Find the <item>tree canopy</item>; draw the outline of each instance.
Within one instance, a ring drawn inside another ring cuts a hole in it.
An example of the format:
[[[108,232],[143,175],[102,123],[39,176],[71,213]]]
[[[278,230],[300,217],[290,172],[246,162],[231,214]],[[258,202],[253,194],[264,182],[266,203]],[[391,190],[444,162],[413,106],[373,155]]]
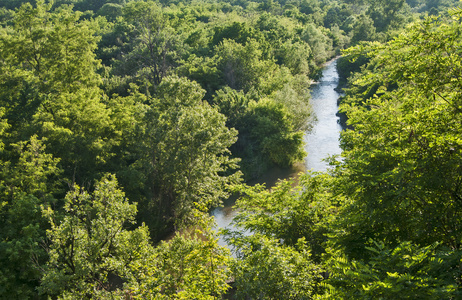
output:
[[[0,298],[17,299],[218,299],[232,290],[237,298],[274,299],[346,299],[380,297],[388,299],[419,297],[432,299],[460,297],[461,205],[461,59],[461,10],[448,10],[456,1],[348,0],[258,1],[46,0],[0,0]],[[348,129],[342,133],[343,157],[329,173],[309,173],[302,176],[296,188],[294,182],[281,182],[270,191],[261,186],[248,187],[241,181],[259,177],[273,167],[286,168],[304,159],[303,136],[315,119],[309,103],[309,85],[319,78],[323,63],[343,53],[342,70],[351,77],[340,107],[348,118]],[[234,253],[219,244],[210,211],[233,193],[239,196],[235,231],[226,234]]]

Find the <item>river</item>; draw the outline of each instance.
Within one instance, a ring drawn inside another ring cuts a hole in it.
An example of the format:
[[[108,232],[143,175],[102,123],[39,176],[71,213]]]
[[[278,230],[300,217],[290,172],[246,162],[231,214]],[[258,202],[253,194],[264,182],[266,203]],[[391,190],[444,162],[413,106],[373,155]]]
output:
[[[311,131],[305,134],[304,138],[307,155],[304,162],[296,165],[292,168],[288,169],[284,169],[276,168],[271,170],[255,183],[265,183],[268,188],[273,187],[278,179],[297,178],[300,173],[310,169],[316,171],[326,171],[330,166],[323,160],[331,155],[339,155],[341,151],[339,144],[339,139],[342,128],[338,121],[339,119],[336,114],[338,110],[337,101],[340,95],[336,90],[338,86],[339,80],[338,74],[336,68],[336,60],[332,60],[326,64],[322,72],[322,76],[319,81],[313,84],[310,89],[311,97],[310,102],[317,119]],[[230,199],[224,203],[224,207],[214,209],[211,214],[214,216],[218,228],[227,228],[237,212],[233,208],[234,200]],[[220,244],[225,245],[224,241],[220,241]]]
[[[336,66],[337,59],[328,63],[323,70],[322,77],[320,81],[311,86],[311,104],[314,112],[318,120],[311,131],[305,135],[305,149],[308,154],[305,160],[306,169],[311,169],[315,171],[326,171],[329,165],[323,160],[330,155],[340,155],[341,151],[339,143],[340,133],[342,129],[337,115],[338,107],[337,102],[341,94],[336,91],[339,83],[339,78]]]

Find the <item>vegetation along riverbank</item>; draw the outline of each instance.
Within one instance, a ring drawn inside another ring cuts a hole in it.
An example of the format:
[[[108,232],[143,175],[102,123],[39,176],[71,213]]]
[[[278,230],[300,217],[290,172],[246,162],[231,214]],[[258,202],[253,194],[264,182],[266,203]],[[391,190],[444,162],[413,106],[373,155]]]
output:
[[[235,299],[459,299],[461,280],[462,147],[461,108],[461,13],[456,0],[391,0],[255,0],[160,0],[0,0],[0,299],[219,299],[228,293],[232,278]],[[340,109],[348,117],[348,128],[341,135],[342,160],[332,159],[329,172],[307,172],[295,188],[285,180],[269,191],[261,186],[248,187],[241,182],[260,176],[273,166],[288,167],[304,159],[303,134],[310,130],[314,116],[308,100],[310,83],[319,78],[322,64],[340,54],[339,72],[346,83]],[[220,247],[209,211],[232,193],[239,193],[236,230],[223,233],[232,249]]]

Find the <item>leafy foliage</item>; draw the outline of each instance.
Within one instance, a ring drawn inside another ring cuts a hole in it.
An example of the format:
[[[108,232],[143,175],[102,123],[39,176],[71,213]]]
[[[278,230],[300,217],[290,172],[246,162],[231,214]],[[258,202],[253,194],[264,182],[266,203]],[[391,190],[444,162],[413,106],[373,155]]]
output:
[[[260,235],[257,234],[247,237],[232,238],[231,243],[238,248],[238,258],[231,267],[235,281],[237,291],[236,297],[241,298],[250,297],[253,299],[310,299],[313,295],[314,287],[321,277],[320,275],[321,269],[311,261],[309,251],[304,245],[304,241],[302,238],[297,244],[297,249],[288,246],[282,245],[276,240]]]
[[[34,135],[28,143],[24,142],[16,145],[14,153],[17,160],[13,163],[12,161],[2,162],[1,180],[0,184],[1,196],[0,216],[1,220],[0,261],[1,266],[0,277],[1,284],[0,295],[16,299],[33,297],[35,293],[34,289],[38,284],[40,273],[39,266],[48,259],[43,248],[43,240],[47,226],[46,221],[42,216],[40,206],[44,205],[49,206],[57,203],[52,194],[56,191],[57,185],[53,183],[60,177],[61,171],[57,166],[59,159],[55,159],[51,154],[45,152],[45,145]]]
[[[96,72],[99,66],[94,54],[98,39],[94,34],[93,24],[88,21],[79,21],[80,14],[74,12],[68,7],[63,7],[53,12],[49,12],[50,7],[40,0],[35,8],[28,4],[23,5],[15,14],[13,31],[9,28],[3,28],[0,43],[3,50],[1,53],[2,59],[0,84],[2,88],[0,102],[5,109],[5,116],[11,125],[9,138],[11,142],[26,140],[33,134],[47,137],[47,146],[54,156],[59,157],[68,177],[87,178],[94,175],[98,166],[107,159],[109,150],[112,144],[110,139],[114,136],[106,107],[102,101],[102,94],[98,87],[102,79]]]
[[[451,19],[429,18],[423,22],[410,26],[405,33],[385,44],[375,43],[360,45],[350,50],[352,56],[368,57],[370,61],[366,68],[356,76],[344,99],[343,110],[348,114],[350,129],[342,133],[343,162],[337,167],[334,185],[336,193],[347,199],[334,225],[335,232],[331,240],[334,270],[332,279],[333,298],[373,298],[378,295],[385,299],[399,299],[422,298],[435,299],[459,297],[460,239],[460,158],[460,85],[455,75],[460,73],[459,51],[460,45],[460,10],[454,10]]]
[[[287,181],[281,181],[270,191],[259,185],[253,187],[243,186],[239,190],[242,195],[237,202],[238,214],[233,221],[238,231],[227,232],[226,236],[229,244],[233,247],[237,257],[231,268],[235,279],[238,298],[251,297],[257,299],[311,299],[323,289],[320,285],[324,273],[320,263],[329,230],[329,224],[336,212],[338,203],[332,202],[329,189],[330,179],[328,175],[314,173],[302,175],[299,186],[292,188],[293,182]]]
[[[335,292],[329,295],[328,299],[347,299],[351,298],[372,299],[379,297],[383,299],[415,299],[416,297],[428,299],[449,299],[458,296],[457,283],[454,279],[460,274],[456,271],[460,253],[444,250],[436,250],[437,244],[424,247],[420,247],[405,241],[392,249],[386,247],[383,243],[371,242],[371,246],[366,248],[370,253],[368,260],[350,260],[339,252],[333,253],[333,258],[329,261],[331,273],[331,278],[326,282],[335,288]]]
[[[157,234],[161,235],[166,233],[162,227],[173,223],[178,227],[182,225],[191,223],[192,213],[195,203],[208,208],[219,205],[221,200],[229,195],[227,191],[232,184],[238,182],[241,173],[236,171],[237,165],[237,160],[230,157],[229,147],[236,141],[236,132],[232,129],[228,129],[225,125],[225,117],[219,113],[206,102],[202,100],[205,92],[199,85],[184,78],[174,77],[167,77],[158,87],[157,98],[150,99],[151,103],[143,118],[144,133],[139,137],[143,142],[138,142],[136,151],[141,153],[131,167],[145,174],[143,185],[149,202],[142,202],[145,220],[152,230],[162,229]]]
[[[133,260],[140,259],[149,248],[147,228],[142,226],[134,230],[127,230],[127,226],[134,223],[136,211],[136,205],[130,204],[118,188],[116,179],[112,176],[107,176],[95,185],[95,191],[91,194],[77,186],[73,187],[71,191],[66,195],[63,216],[49,207],[44,209],[44,214],[49,220],[51,227],[47,232],[47,236],[51,243],[48,248],[49,260],[44,269],[44,274],[41,281],[40,291],[49,295],[78,297],[83,298],[104,297],[112,290],[117,288],[115,281],[124,279],[128,272],[128,266]]]
[[[164,241],[149,255],[131,265],[132,273],[138,278],[127,286],[134,299],[144,299],[154,297],[158,299],[215,299],[226,292],[229,288],[229,271],[228,266],[230,258],[228,249],[218,245],[218,239],[215,233],[210,229],[211,219],[199,214],[198,215],[200,226],[190,233],[176,234],[170,241]]]
[[[340,188],[355,201],[350,210],[369,216],[354,225],[348,225],[358,238],[359,234],[356,230],[363,226],[367,236],[374,232],[380,235],[380,240],[411,240],[418,243],[429,244],[440,241],[456,249],[460,247],[459,227],[460,171],[457,163],[460,159],[460,148],[459,99],[460,89],[458,81],[452,78],[460,71],[458,58],[460,22],[456,20],[446,25],[436,25],[432,19],[408,29],[408,33],[397,38],[384,46],[374,46],[369,53],[373,58],[370,68],[374,68],[374,73],[368,71],[357,81],[351,97],[345,98],[345,109],[350,119],[349,124],[355,128],[345,132],[342,137],[345,161]],[[363,96],[355,97],[354,90],[364,90]]]
[[[326,174],[308,173],[301,176],[299,186],[293,187],[293,181],[280,181],[270,192],[260,185],[252,187],[242,187],[239,192],[243,194],[236,204],[239,212],[234,221],[236,225],[245,230],[281,240],[284,245],[295,246],[300,239],[304,239],[317,260],[324,251],[323,244],[327,238],[328,226],[332,215],[336,212],[338,204],[330,199],[329,183],[331,179]]]
[[[198,228],[195,233],[174,236],[172,240],[163,242],[155,248],[150,244],[148,228],[143,225],[135,229],[130,229],[135,220],[136,204],[130,204],[118,187],[117,181],[114,176],[108,175],[95,185],[95,191],[91,194],[76,186],[66,195],[63,214],[49,208],[42,210],[52,227],[46,232],[50,242],[48,250],[49,260],[44,268],[40,289],[41,293],[62,298],[109,298],[129,296],[135,299],[153,298],[158,299],[213,299],[228,290],[227,249],[218,246],[216,237],[211,228],[210,219],[203,216],[200,205],[195,210]]]
[[[324,255],[332,255],[332,261],[346,259],[348,263],[340,267],[355,270],[355,262],[362,262],[357,275],[376,274],[363,282],[350,275],[348,287],[356,290],[358,281],[369,287],[360,293],[379,292],[388,297],[404,290],[403,278],[411,278],[412,290],[427,296],[457,297],[460,238],[460,86],[460,14],[451,11],[452,23],[435,18],[409,28],[407,33],[383,45],[364,46],[362,40],[385,42],[426,8],[431,16],[455,3],[451,1],[328,1],[306,0],[297,2],[273,1],[192,2],[188,1],[82,0],[0,0],[0,298],[153,298],[214,299],[226,293],[231,269],[240,295],[258,298],[313,298],[330,291],[345,298],[352,289],[336,290],[334,276],[331,290],[320,285]],[[308,85],[318,77],[321,65],[351,43],[358,46],[349,53],[367,58],[370,64],[344,99],[352,129],[342,136],[345,157],[333,177],[318,174],[302,177],[302,190],[293,190],[284,182],[270,194],[258,187],[241,190],[247,195],[238,204],[250,208],[237,219],[242,226],[257,233],[254,237],[234,236],[242,258],[230,264],[227,251],[219,246],[206,212],[229,195],[230,188],[239,181],[238,160],[247,178],[255,177],[274,165],[285,167],[303,159],[303,135],[314,118],[309,107]],[[408,273],[401,264],[409,262],[408,255],[422,260]],[[371,237],[377,241],[375,255],[363,250]],[[169,241],[154,244],[176,229],[177,235]],[[398,279],[379,277],[385,269]],[[435,275],[444,266],[450,270],[441,276]],[[323,253],[327,247],[344,253]],[[140,208],[125,198],[121,188]],[[118,174],[120,189],[115,178],[105,173]],[[385,290],[382,282],[395,287]]]

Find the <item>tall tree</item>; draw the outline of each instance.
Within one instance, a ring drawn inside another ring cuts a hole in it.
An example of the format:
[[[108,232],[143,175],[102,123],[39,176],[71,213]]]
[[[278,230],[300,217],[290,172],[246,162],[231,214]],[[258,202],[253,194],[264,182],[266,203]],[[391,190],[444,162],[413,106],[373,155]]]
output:
[[[42,276],[39,290],[42,295],[50,297],[89,299],[108,299],[129,297],[135,299],[215,299],[228,289],[229,271],[228,267],[229,251],[225,248],[218,245],[218,239],[215,232],[211,229],[212,219],[204,214],[205,207],[197,205],[192,213],[196,220],[196,229],[191,232],[179,233],[169,241],[163,241],[156,248],[150,244],[148,228],[144,225],[133,229],[137,207],[130,203],[118,186],[115,176],[106,174],[96,185],[93,192],[89,192],[75,185],[66,195],[63,213],[49,207],[43,209],[43,213],[49,220],[51,227],[47,232],[48,242],[47,252],[50,257],[46,265],[42,266]]]
[[[43,276],[41,281],[40,292],[50,296],[70,297],[84,299],[110,297],[111,292],[122,294],[121,290],[123,281],[129,278],[130,264],[148,254],[152,249],[149,240],[147,228],[143,226],[133,230],[127,230],[135,221],[136,205],[130,204],[118,187],[118,183],[114,176],[108,175],[95,185],[95,190],[91,194],[78,186],[73,186],[71,191],[66,195],[63,214],[49,207],[44,209],[44,214],[49,220],[51,227],[46,233],[50,243],[47,250],[49,257],[49,261],[43,268]]]
[[[365,50],[372,59],[367,71],[355,82],[355,86],[345,101],[344,108],[349,116],[349,124],[355,129],[346,131],[342,136],[345,160],[341,180],[345,184],[342,188],[355,202],[350,208],[368,217],[356,224],[367,225],[363,229],[370,234],[390,241],[409,240],[424,244],[441,241],[455,249],[460,249],[460,225],[461,173],[459,162],[461,158],[460,119],[461,108],[460,91],[462,87],[458,78],[462,69],[459,58],[460,52],[460,21],[457,12],[455,20],[443,22],[431,19],[408,28],[407,32],[383,46],[376,44],[369,48],[356,47],[357,51]],[[353,230],[356,225],[347,225]],[[358,238],[362,234],[354,234]]]
[[[301,176],[300,185],[294,188],[292,181],[281,181],[270,191],[259,185],[252,187],[245,186],[238,188],[242,196],[236,202],[239,212],[232,222],[239,231],[231,231],[226,234],[227,241],[233,248],[238,259],[230,265],[235,279],[238,298],[252,297],[258,299],[311,299],[320,289],[319,283],[322,279],[321,258],[324,252],[324,242],[328,239],[329,224],[335,215],[338,203],[331,198],[330,187],[331,178],[325,174],[310,173]]]
[[[219,205],[221,200],[228,196],[227,188],[239,178],[240,172],[235,171],[237,160],[230,158],[229,148],[236,140],[236,130],[225,127],[225,117],[203,100],[205,92],[199,85],[184,78],[174,77],[166,77],[158,87],[156,98],[152,99],[151,106],[145,117],[146,133],[143,137],[143,149],[144,155],[140,160],[140,165],[144,165],[147,178],[146,187],[150,192],[149,201],[154,201],[146,207],[154,207],[149,218],[159,225],[165,226],[174,221],[178,224],[189,220],[192,209],[196,203],[209,207]]]
[[[350,55],[366,55],[372,60],[356,78],[344,101],[343,109],[347,112],[351,129],[342,133],[343,161],[340,165],[334,191],[347,198],[346,206],[341,210],[333,249],[344,251],[344,256],[337,257],[338,268],[333,274],[340,291],[346,291],[345,298],[357,293],[355,282],[363,282],[363,289],[358,292],[364,295],[374,291],[388,299],[411,297],[430,298],[460,298],[460,279],[462,195],[462,170],[459,164],[462,160],[461,91],[461,10],[455,10],[451,19],[429,18],[407,28],[406,33],[383,45],[377,43],[359,46],[351,50]],[[379,277],[372,275],[379,273],[388,275]],[[414,292],[406,297],[405,290]],[[345,259],[350,262],[349,266],[344,265]]]
[[[212,218],[203,214],[198,206],[195,211],[197,226],[193,232],[177,233],[170,241],[162,241],[151,254],[131,265],[136,280],[126,285],[134,299],[145,299],[149,298],[160,299],[217,299],[229,289],[230,272],[229,268],[230,260],[229,250],[225,247],[218,245],[218,239],[216,233],[211,229],[212,223]]]
[[[48,148],[56,157],[60,157],[67,176],[80,180],[88,179],[107,158],[114,133],[106,106],[102,101],[103,95],[98,86],[101,82],[101,78],[96,72],[100,65],[93,52],[96,48],[98,39],[95,35],[95,23],[79,20],[80,14],[72,11],[70,7],[61,7],[51,12],[50,6],[39,0],[35,8],[27,2],[14,14],[14,28],[1,28],[0,44],[2,49],[0,54],[2,58],[0,81],[0,103],[5,109],[5,116],[11,125],[11,132],[9,136],[12,142],[16,140],[27,140],[32,134],[37,133],[48,138]]]
[[[134,25],[134,38],[131,51],[123,56],[122,62],[120,66],[129,75],[139,77],[140,81],[149,87],[159,85],[163,77],[167,76],[172,68],[177,65],[179,58],[179,53],[182,49],[180,36],[171,25],[168,16],[164,14],[162,7],[152,1],[143,2],[141,1],[134,1],[123,8],[124,19]]]
[[[54,196],[59,189],[59,178],[62,172],[57,166],[59,159],[53,158],[53,156],[45,151],[44,141],[34,136],[27,142],[16,143],[10,157],[10,161],[1,161],[0,182],[0,263],[2,267],[0,273],[0,297],[14,299],[36,298],[37,294],[36,288],[39,284],[40,272],[40,266],[46,262],[47,256],[43,247],[47,225],[46,219],[41,214],[40,206],[56,206],[57,202]]]

